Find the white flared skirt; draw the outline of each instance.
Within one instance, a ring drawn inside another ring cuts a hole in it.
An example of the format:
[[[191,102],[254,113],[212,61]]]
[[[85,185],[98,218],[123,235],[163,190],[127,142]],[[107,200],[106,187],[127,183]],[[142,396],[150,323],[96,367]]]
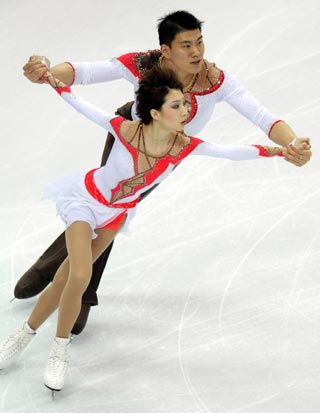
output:
[[[102,204],[92,197],[85,187],[84,179],[87,172],[82,172],[67,176],[48,184],[45,188],[44,198],[55,201],[57,213],[65,223],[67,228],[73,223],[77,221],[83,221],[88,223],[92,230],[92,239],[97,237],[95,229],[104,227],[126,210],[127,210],[127,217],[125,223],[119,232],[128,235],[129,233],[129,225],[136,212],[136,207],[127,209],[121,208],[112,208]]]

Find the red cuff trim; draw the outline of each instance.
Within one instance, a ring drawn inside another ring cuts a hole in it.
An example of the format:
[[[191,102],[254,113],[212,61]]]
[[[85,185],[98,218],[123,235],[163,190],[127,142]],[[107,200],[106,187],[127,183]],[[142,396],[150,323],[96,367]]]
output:
[[[270,154],[263,146],[259,145],[252,145],[255,147],[259,150],[259,156],[266,157],[270,157],[273,155],[270,155]],[[278,156],[282,157],[284,156],[282,152],[280,152],[275,155],[272,156]]]
[[[64,62],[67,64],[72,68],[73,76],[72,82],[71,82],[70,86],[74,84],[75,78],[75,70],[73,65],[69,62]]]
[[[63,87],[58,87],[54,88],[60,96],[63,93],[71,93],[71,91],[70,86],[65,86]],[[48,79],[48,78],[43,76],[43,77],[40,79],[44,82],[48,84],[50,84],[49,80]]]
[[[280,122],[285,122],[282,120],[278,120],[276,121],[272,124],[268,133],[268,137],[270,138],[270,135],[273,128],[276,124]]]
[[[259,152],[259,156],[270,157],[269,153],[267,152],[265,148],[259,145],[252,145],[257,148]]]
[[[63,93],[71,93],[71,90],[69,86],[65,86],[63,87],[59,87],[55,88],[55,89],[60,96]]]

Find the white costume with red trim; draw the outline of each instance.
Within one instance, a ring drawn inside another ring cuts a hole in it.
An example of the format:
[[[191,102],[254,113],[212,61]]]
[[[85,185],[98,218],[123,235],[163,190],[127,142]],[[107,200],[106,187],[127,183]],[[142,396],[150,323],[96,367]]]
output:
[[[153,166],[143,172],[139,171],[138,162],[139,150],[124,139],[120,131],[121,123],[127,120],[123,117],[111,115],[97,108],[72,92],[69,87],[55,88],[63,99],[84,115],[113,134],[115,138],[115,142],[105,166],[96,169],[87,173],[79,174],[64,178],[52,184],[47,187],[47,197],[54,199],[57,206],[57,211],[68,227],[74,222],[81,220],[89,223],[92,229],[102,227],[127,210],[127,217],[125,227],[127,227],[135,212],[136,206],[141,194],[164,180],[184,158],[190,155],[203,155],[236,160],[244,160],[255,159],[261,156],[270,156],[263,147],[257,145],[247,146],[242,145],[232,146],[224,146],[206,142],[194,137],[190,137],[186,144],[180,148],[176,154],[172,154],[170,149],[167,155],[157,160]]]
[[[272,128],[275,124],[281,120],[269,111],[256,100],[239,82],[235,77],[226,71],[221,71],[220,76],[216,83],[207,89],[201,92],[191,91],[190,94],[192,106],[189,119],[185,127],[185,132],[189,135],[195,135],[199,133],[211,119],[216,103],[224,101],[231,105],[232,107],[260,128],[263,132],[269,136]],[[140,52],[138,53],[130,53],[108,60],[93,62],[84,62],[68,63],[74,68],[74,84],[90,84],[115,80],[118,79],[125,79],[134,85],[134,89],[137,89],[139,80],[145,71],[140,61],[147,55],[152,52]],[[133,119],[137,119],[134,105],[132,109],[132,115]]]

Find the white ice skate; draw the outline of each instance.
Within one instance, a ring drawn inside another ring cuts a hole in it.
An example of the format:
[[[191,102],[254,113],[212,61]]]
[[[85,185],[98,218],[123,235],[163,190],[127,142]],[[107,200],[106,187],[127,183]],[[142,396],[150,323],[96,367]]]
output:
[[[60,338],[56,337],[53,342],[51,350],[44,375],[44,383],[46,387],[53,391],[59,391],[63,388],[69,362],[69,357],[68,353],[71,341],[69,338]],[[55,394],[53,392],[52,396]]]
[[[18,328],[14,333],[10,335],[0,347],[0,370],[8,367],[15,362],[20,355],[35,335],[37,333],[25,322],[22,327]]]

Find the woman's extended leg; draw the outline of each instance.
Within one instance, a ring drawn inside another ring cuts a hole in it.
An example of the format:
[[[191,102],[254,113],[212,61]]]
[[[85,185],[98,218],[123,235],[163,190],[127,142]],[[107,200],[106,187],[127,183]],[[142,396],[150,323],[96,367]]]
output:
[[[64,288],[68,278],[69,270],[69,261],[67,257],[62,263],[58,269],[55,275],[52,283],[43,291],[39,297],[33,310],[28,320],[27,319],[28,324],[32,329],[37,330],[46,319],[58,308],[62,292]]]
[[[82,233],[86,232],[86,241],[82,241],[82,236],[78,231],[76,227],[71,229],[75,224],[82,224],[85,228],[87,224],[79,221],[72,225],[67,231],[68,237],[76,239],[74,258],[76,262],[73,268],[76,277],[83,277],[83,268],[87,267],[86,273],[90,280],[92,262],[96,261],[103,251],[112,241],[118,232],[105,229],[96,230],[98,236],[95,240],[91,241],[91,231],[90,226],[87,230],[81,229]],[[28,320],[29,326],[35,330],[58,308],[62,293],[69,279],[70,266],[69,263],[69,257],[67,257],[59,267],[53,281],[39,297],[35,306]],[[72,292],[74,289],[74,295],[78,289],[81,294],[80,286],[74,286],[74,281],[68,285],[65,297],[69,301],[68,297],[75,297]],[[77,265],[81,268],[79,273],[76,269],[78,255],[80,260],[86,256],[87,263]],[[62,335],[65,329],[57,331],[57,336],[62,337]],[[85,253],[80,252],[80,247],[79,242],[81,242],[81,248],[84,247],[86,251]],[[88,271],[88,259],[90,263]]]
[[[68,337],[81,309],[81,302],[82,296],[89,283],[92,271],[92,264],[103,252],[108,245],[112,242],[118,231],[107,229],[96,230],[98,237],[91,241],[91,229],[88,224],[81,222],[76,222],[66,230],[66,240],[68,252],[69,266],[69,272],[68,279],[63,290],[59,304],[59,310],[56,336],[63,338]]]
[[[69,274],[60,298],[57,328],[56,336],[52,345],[44,375],[44,382],[45,386],[54,391],[58,391],[63,388],[67,371],[69,361],[68,350],[70,342],[70,333],[75,321],[77,318],[81,308],[81,298],[90,280],[92,269],[92,264],[101,254],[114,238],[117,232],[106,229],[99,232],[98,236],[95,240],[91,241],[91,229],[88,223],[78,221],[71,225],[66,232],[66,242],[68,251],[69,269]]]
[[[68,252],[69,272],[65,285],[63,289],[59,303],[58,325],[57,329],[56,336],[62,338],[68,338],[75,321],[80,311],[81,305],[81,299],[83,294],[86,289],[91,277],[93,260],[92,251],[91,228],[89,224],[85,222],[77,221],[70,226],[66,231],[66,243]]]

